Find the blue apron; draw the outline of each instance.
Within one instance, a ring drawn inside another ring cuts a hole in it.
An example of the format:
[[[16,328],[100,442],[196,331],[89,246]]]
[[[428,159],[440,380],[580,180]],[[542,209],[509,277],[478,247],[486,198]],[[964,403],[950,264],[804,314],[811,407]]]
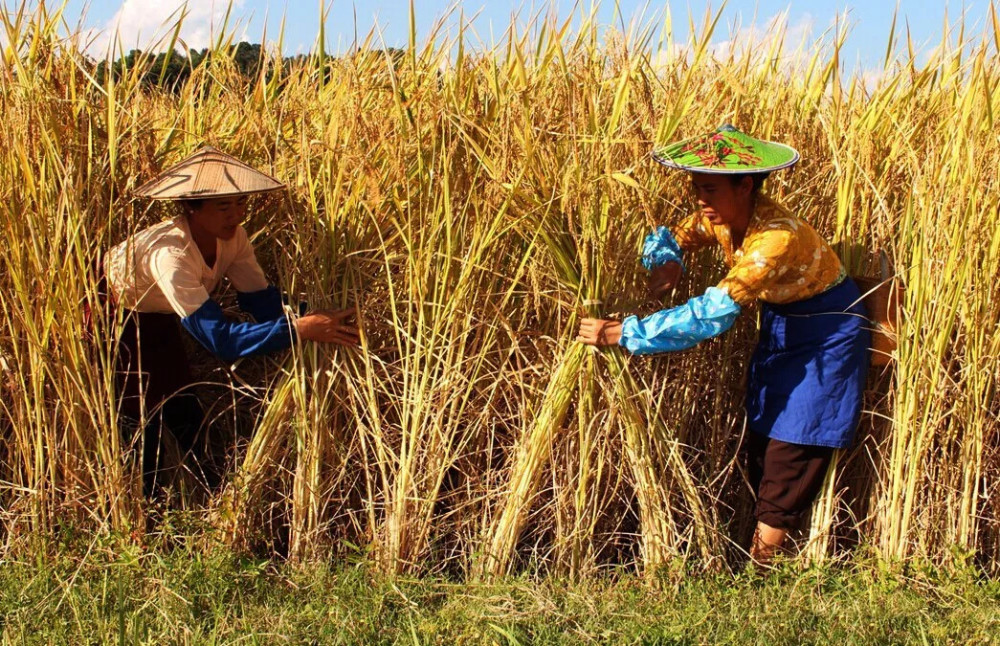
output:
[[[850,446],[859,421],[868,366],[870,341],[869,321],[856,284],[848,278],[839,284],[811,298],[785,304],[762,303],[760,339],[749,364],[746,403],[749,429],[755,433],[789,443],[838,448]]]

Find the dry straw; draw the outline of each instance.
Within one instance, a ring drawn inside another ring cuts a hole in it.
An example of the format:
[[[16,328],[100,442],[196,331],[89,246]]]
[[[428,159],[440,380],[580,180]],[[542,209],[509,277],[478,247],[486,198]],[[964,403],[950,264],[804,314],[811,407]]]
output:
[[[751,133],[795,145],[805,161],[767,189],[830,238],[852,272],[878,276],[878,249],[906,287],[893,362],[873,377],[856,447],[839,455],[815,512],[806,553],[813,560],[837,555],[860,539],[891,561],[919,558],[1000,569],[1000,530],[997,378],[1000,373],[1000,188],[994,150],[1000,28],[995,5],[981,35],[958,28],[926,61],[893,31],[879,78],[844,77],[841,28],[793,57],[781,49],[780,27],[767,47],[713,55],[708,43],[722,16],[709,13],[689,43],[671,43],[668,29],[601,30],[592,13],[578,15],[575,26],[540,17],[493,49],[470,45],[468,27],[393,51],[379,51],[373,34],[350,56],[309,56],[286,65],[269,51],[252,79],[239,74],[225,29],[206,61],[175,87],[148,85],[156,60],[141,55],[119,74],[100,74],[76,37],[63,37],[61,16],[43,5],[1,14],[8,41],[0,61],[0,227],[7,243],[0,250],[0,520],[7,551],[38,548],[65,526],[140,536],[146,523],[130,447],[140,440],[118,428],[110,366],[119,321],[97,305],[86,328],[81,305],[100,303],[94,267],[102,252],[167,211],[129,197],[135,183],[209,143],[286,182],[284,199],[256,201],[248,227],[269,273],[285,291],[319,308],[357,305],[364,338],[358,350],[299,346],[285,354],[228,367],[196,354],[199,371],[223,386],[204,390],[216,437],[230,437],[227,485],[210,502],[182,498],[235,548],[307,560],[360,551],[388,572],[494,576],[526,568],[579,576],[625,565],[650,572],[736,565],[748,537],[750,499],[739,458],[743,369],[755,333],[752,313],[725,336],[682,354],[635,361],[616,350],[595,352],[572,342],[578,316],[651,312],[635,256],[649,226],[673,223],[693,208],[682,181],[647,161],[652,144],[731,122]],[[710,250],[689,259],[693,270],[672,301],[697,293],[720,277],[720,260]]]

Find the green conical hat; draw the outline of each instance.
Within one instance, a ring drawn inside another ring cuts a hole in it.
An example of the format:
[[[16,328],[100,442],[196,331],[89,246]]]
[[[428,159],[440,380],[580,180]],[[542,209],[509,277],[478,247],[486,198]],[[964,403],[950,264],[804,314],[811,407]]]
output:
[[[787,145],[756,139],[727,124],[712,133],[676,142],[655,150],[652,155],[655,160],[669,167],[696,172],[726,174],[767,173],[794,165],[801,158],[796,150]]]

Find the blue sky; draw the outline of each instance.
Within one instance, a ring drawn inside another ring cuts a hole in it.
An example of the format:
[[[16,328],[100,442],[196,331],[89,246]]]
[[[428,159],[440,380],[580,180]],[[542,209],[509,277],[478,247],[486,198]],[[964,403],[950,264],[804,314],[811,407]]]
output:
[[[231,23],[237,22],[237,33],[250,42],[262,42],[266,27],[267,41],[274,41],[285,18],[284,53],[306,53],[314,48],[319,30],[321,3],[325,4],[327,52],[343,52],[352,44],[356,27],[361,38],[376,24],[387,46],[405,45],[409,29],[408,0],[233,0]],[[818,38],[845,12],[852,29],[844,54],[848,69],[881,67],[895,4],[884,0],[838,0],[831,2],[792,0],[729,0],[713,42],[720,47],[762,39],[775,16],[784,15],[791,39]],[[108,36],[117,29],[126,48],[144,47],[166,31],[163,26],[184,2],[177,0],[68,0],[65,17],[71,25],[94,31],[93,54],[107,50]],[[457,4],[467,16],[477,15],[472,27],[485,46],[499,41],[515,13],[522,24],[538,10],[553,10],[562,17],[571,16],[580,6],[589,7],[592,0],[463,0],[415,0],[418,40],[425,40],[434,24]],[[951,23],[964,13],[967,26],[979,33],[989,22],[989,0],[899,0],[900,25],[908,24],[915,43],[925,54],[940,41],[946,14]],[[682,41],[688,37],[688,17],[692,14],[699,25],[707,7],[718,8],[720,3],[630,0],[617,1],[624,16],[662,24],[667,6],[673,17],[675,39]],[[191,0],[181,36],[190,47],[206,47],[226,12],[227,0]],[[598,15],[601,24],[611,24],[615,17],[615,0],[600,1]],[[452,13],[451,24],[457,21],[458,11]]]

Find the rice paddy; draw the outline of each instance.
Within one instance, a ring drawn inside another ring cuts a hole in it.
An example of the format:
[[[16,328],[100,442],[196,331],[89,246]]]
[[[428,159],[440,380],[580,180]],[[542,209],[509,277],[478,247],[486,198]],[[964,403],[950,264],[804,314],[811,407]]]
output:
[[[207,142],[287,182],[280,196],[254,200],[246,226],[271,281],[312,307],[356,307],[363,336],[360,349],[299,345],[287,353],[225,365],[195,349],[213,448],[226,473],[223,489],[205,496],[182,471],[172,503],[201,515],[197,540],[263,556],[308,562],[362,552],[383,573],[490,578],[528,570],[582,578],[623,568],[644,573],[717,571],[740,567],[752,529],[751,500],[740,455],[744,368],[755,339],[756,316],[744,314],[733,330],[688,352],[642,359],[573,342],[580,316],[619,317],[663,308],[647,298],[637,252],[652,225],[671,225],[694,209],[685,180],[650,161],[653,145],[730,122],[758,137],[789,143],[803,154],[795,171],[773,176],[764,188],[829,238],[853,274],[878,277],[881,260],[905,289],[892,361],[872,372],[857,442],[839,456],[799,547],[803,562],[848,558],[862,544],[891,564],[920,558],[945,566],[977,565],[995,576],[1000,570],[1000,297],[1000,171],[994,115],[1000,103],[1000,23],[995,6],[978,31],[956,22],[929,56],[918,56],[895,25],[886,31],[887,55],[878,79],[845,74],[838,29],[793,53],[783,52],[780,28],[759,48],[718,58],[707,47],[722,14],[705,14],[688,43],[668,43],[663,24],[614,30],[583,12],[572,25],[540,16],[493,48],[474,45],[465,30],[416,39],[399,55],[378,49],[371,35],[357,52],[339,57],[311,56],[283,65],[278,51],[264,51],[257,76],[242,76],[232,56],[233,34],[222,34],[210,55],[176,87],[146,83],[153,56],[141,56],[118,74],[98,74],[79,34],[68,35],[57,7],[43,5],[2,14],[7,43],[0,61],[0,350],[0,551],[10,554],[37,552],[67,527],[142,538],[156,507],[143,501],[133,453],[139,441],[119,425],[111,369],[120,317],[99,307],[85,324],[83,303],[100,303],[94,269],[102,253],[136,230],[172,214],[170,207],[133,198],[129,191]],[[722,258],[706,250],[668,303],[700,293],[723,275]]]

